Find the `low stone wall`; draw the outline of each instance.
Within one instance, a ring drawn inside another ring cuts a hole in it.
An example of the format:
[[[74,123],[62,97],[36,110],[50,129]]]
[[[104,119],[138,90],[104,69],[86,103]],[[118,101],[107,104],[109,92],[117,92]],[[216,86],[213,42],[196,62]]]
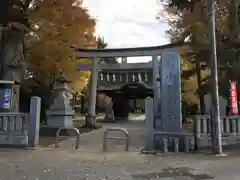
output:
[[[221,122],[222,142],[223,145],[229,145],[236,144],[240,143],[240,116],[223,116],[225,117],[221,117]],[[196,115],[198,116],[194,116],[194,121],[193,119],[194,127],[194,131],[197,147],[202,148],[202,147],[211,146],[211,125],[210,116],[208,115]]]
[[[35,147],[38,145],[39,137],[40,116],[41,98],[37,97],[36,97],[32,97],[31,100],[30,112],[28,113],[12,112],[0,113],[0,147],[7,147],[11,146],[16,147]]]
[[[182,152],[186,152],[193,151],[195,146],[195,139],[193,134],[191,133],[187,133],[181,132],[177,133],[171,132],[159,132],[155,131],[154,134],[155,135],[154,140],[154,149],[164,151],[164,143],[163,145],[164,139],[167,143],[167,147],[168,151],[172,151],[172,153],[177,145],[179,151]],[[178,143],[176,146],[176,142]]]
[[[209,115],[199,115],[193,116],[193,122],[194,130],[190,133],[186,133],[179,127],[180,131],[176,131],[176,127],[171,131],[164,131],[164,125],[162,128],[163,130],[159,130],[154,127],[154,119],[156,116],[153,112],[153,98],[147,98],[145,102],[146,116],[146,122],[145,120],[146,128],[146,142],[145,149],[152,151],[159,150],[163,150],[167,148],[165,147],[172,149],[177,146],[172,143],[177,141],[179,145],[179,151],[190,151],[197,148],[202,148],[207,147],[212,145],[211,138],[211,123]],[[224,145],[231,145],[240,143],[240,116],[226,116],[221,118],[222,143]],[[169,118],[169,121],[173,120]],[[173,122],[168,122],[171,123]]]
[[[13,113],[9,112],[11,113],[0,113],[0,144],[4,144],[8,145],[12,144],[17,145],[27,145],[28,143],[28,131],[29,117],[29,113]]]

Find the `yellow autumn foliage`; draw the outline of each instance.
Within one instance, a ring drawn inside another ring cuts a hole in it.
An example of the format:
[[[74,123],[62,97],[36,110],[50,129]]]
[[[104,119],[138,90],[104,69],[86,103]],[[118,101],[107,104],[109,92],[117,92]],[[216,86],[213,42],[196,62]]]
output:
[[[85,71],[79,72],[75,70],[78,63],[83,63],[81,64],[89,63],[89,59],[78,59],[78,62],[72,55],[72,51],[71,46],[77,46],[83,48],[94,48],[97,46],[96,39],[94,35],[95,29],[95,20],[91,18],[87,10],[82,7],[76,0],[36,0],[32,7],[29,15],[29,19],[32,25],[32,31],[27,39],[27,47],[31,58],[30,62],[29,69],[34,75],[36,79],[48,83],[52,81],[55,74],[62,70],[68,79],[72,81],[71,85],[70,85],[73,91],[81,91],[88,81],[89,76],[89,72]]]

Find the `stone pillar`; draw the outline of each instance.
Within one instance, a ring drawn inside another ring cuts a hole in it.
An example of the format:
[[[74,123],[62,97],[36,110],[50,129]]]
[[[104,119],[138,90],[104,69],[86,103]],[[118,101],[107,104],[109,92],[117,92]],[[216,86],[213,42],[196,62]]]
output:
[[[95,124],[96,122],[96,102],[97,88],[98,74],[97,69],[98,61],[97,57],[96,57],[92,59],[92,67],[90,80],[89,87],[88,105],[87,123],[91,124]]]
[[[182,119],[181,98],[181,82],[180,61],[180,55],[177,53],[165,53],[160,57],[162,57],[161,62],[161,95],[161,104],[162,102],[161,109],[161,130],[167,132],[181,132],[182,128]]]
[[[161,115],[160,108],[161,104],[160,103],[160,78],[159,69],[160,63],[158,58],[160,58],[157,56],[152,56],[152,64],[153,84],[153,106],[154,112],[153,110],[154,116],[154,124],[155,128],[160,130],[161,126],[161,122],[160,115]]]
[[[39,134],[40,120],[41,102],[41,98],[39,97],[33,97],[31,98],[30,111],[30,117],[28,131],[28,147],[35,148],[39,143]]]
[[[61,127],[72,127],[73,125],[72,115],[73,116],[75,114],[73,109],[71,105],[70,106],[70,101],[67,96],[68,86],[67,84],[71,82],[70,81],[66,79],[66,78],[63,73],[58,77],[56,79],[54,85],[54,90],[55,94],[54,101],[50,108],[47,112],[47,123],[48,127],[58,128]]]
[[[153,99],[149,97],[148,96],[145,100],[145,114],[146,118],[145,123],[145,130],[146,128],[145,135],[145,149],[150,151],[154,149],[154,134],[153,121],[154,123],[153,116]]]
[[[12,112],[19,112],[20,95],[20,85],[14,84],[12,88],[13,92],[12,98],[11,109]]]
[[[159,73],[159,66],[160,64],[158,60],[158,56],[152,56],[152,66],[153,70],[152,68],[153,73],[152,71],[153,75],[153,85],[154,101],[154,109],[156,113],[158,111],[157,106],[159,104],[160,96],[160,88]]]

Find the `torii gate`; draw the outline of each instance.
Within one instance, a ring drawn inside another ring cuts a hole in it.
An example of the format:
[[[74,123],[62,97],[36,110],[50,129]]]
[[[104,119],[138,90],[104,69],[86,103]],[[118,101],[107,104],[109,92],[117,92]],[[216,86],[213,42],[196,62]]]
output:
[[[98,58],[111,57],[127,57],[148,56],[152,57],[153,86],[154,98],[154,115],[156,116],[154,124],[156,128],[164,127],[164,122],[169,120],[169,118],[173,118],[171,113],[176,114],[174,118],[179,119],[178,125],[181,126],[181,108],[180,67],[180,60],[179,55],[182,48],[186,46],[180,47],[184,44],[180,43],[174,43],[161,46],[147,47],[132,48],[114,49],[87,49],[73,48],[73,56],[79,58],[88,58],[92,59],[92,63],[90,68],[86,66],[81,69],[84,70],[91,70],[91,75],[90,79],[89,90],[88,109],[87,120],[93,124],[95,124],[96,120],[95,116],[96,98],[98,75],[97,68],[98,70]],[[169,75],[172,76],[171,71],[176,71],[175,76],[174,86],[171,85],[171,81]],[[170,103],[161,103],[164,101],[169,100],[169,98],[174,98],[174,101]],[[165,88],[161,88],[161,85],[167,86],[171,86],[173,88],[167,89]],[[170,54],[174,56],[166,56]],[[174,65],[173,69],[170,68]],[[172,128],[169,125],[168,128]],[[167,62],[172,62],[170,64]]]

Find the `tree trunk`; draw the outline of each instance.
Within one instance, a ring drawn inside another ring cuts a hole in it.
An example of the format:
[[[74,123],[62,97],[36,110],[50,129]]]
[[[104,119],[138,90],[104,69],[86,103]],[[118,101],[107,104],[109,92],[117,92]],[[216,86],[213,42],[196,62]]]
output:
[[[21,76],[23,72],[22,66],[24,61],[23,46],[24,33],[17,29],[11,28],[7,28],[9,29],[2,29],[1,31],[0,54],[0,79],[3,80],[7,80],[14,81],[18,83],[20,83]]]

